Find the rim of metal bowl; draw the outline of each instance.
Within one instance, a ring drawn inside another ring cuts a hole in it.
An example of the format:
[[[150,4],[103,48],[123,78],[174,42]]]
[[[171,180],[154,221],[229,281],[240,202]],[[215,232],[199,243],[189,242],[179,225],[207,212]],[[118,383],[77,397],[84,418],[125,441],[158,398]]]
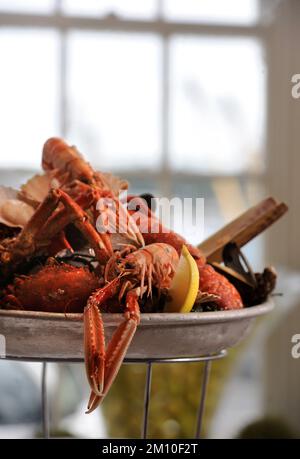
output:
[[[268,313],[274,309],[274,302],[270,297],[263,303],[258,305],[237,310],[229,310],[205,312],[179,313],[145,313],[141,315],[141,325],[150,325],[176,324],[180,323],[184,324],[201,323],[230,322],[254,318]],[[59,321],[64,321],[81,322],[83,319],[83,313],[54,313],[35,311],[13,310],[4,310],[3,308],[0,312],[0,317],[14,318],[48,320]],[[118,323],[122,320],[123,315],[119,314],[103,313],[103,320],[106,325],[114,325]]]

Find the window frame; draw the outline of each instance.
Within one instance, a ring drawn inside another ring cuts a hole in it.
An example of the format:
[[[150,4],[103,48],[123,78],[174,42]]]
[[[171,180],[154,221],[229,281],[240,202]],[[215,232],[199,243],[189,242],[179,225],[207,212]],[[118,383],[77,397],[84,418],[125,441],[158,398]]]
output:
[[[120,18],[112,15],[97,18],[93,17],[67,15],[62,12],[60,5],[60,0],[56,0],[56,5],[52,14],[40,14],[9,12],[0,12],[0,27],[41,28],[48,28],[56,30],[59,34],[59,92],[58,97],[60,118],[59,123],[61,136],[66,137],[68,128],[67,85],[67,33],[72,30],[105,31],[117,33],[151,33],[159,36],[162,42],[161,65],[161,73],[160,77],[162,100],[161,157],[161,171],[148,173],[156,182],[161,194],[167,197],[171,195],[172,181],[180,179],[194,179],[208,176],[208,174],[183,172],[178,173],[171,170],[169,163],[170,152],[169,143],[169,133],[170,65],[170,39],[175,35],[192,35],[200,37],[249,37],[258,40],[264,51],[266,47],[266,27],[260,22],[248,25],[191,22],[167,21],[162,15],[162,1],[158,3],[158,16],[150,20],[133,20]],[[210,178],[224,177],[241,179],[246,178],[262,182],[265,172],[259,172],[252,174],[245,173],[228,175],[219,174],[209,174]],[[139,170],[126,173],[130,181],[144,176],[146,171]],[[122,175],[122,171],[116,170],[116,173]]]

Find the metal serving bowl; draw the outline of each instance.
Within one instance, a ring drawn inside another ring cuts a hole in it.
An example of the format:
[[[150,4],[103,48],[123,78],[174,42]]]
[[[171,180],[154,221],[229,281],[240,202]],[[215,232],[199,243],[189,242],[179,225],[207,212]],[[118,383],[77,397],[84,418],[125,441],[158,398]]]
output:
[[[240,310],[234,310],[183,314],[169,313],[142,314],[141,321],[127,354],[127,358],[141,359],[150,358],[167,358],[212,355],[237,344],[246,336],[257,317],[266,314],[274,308],[273,301],[269,300],[260,305]],[[4,335],[6,342],[6,358],[37,360],[51,360],[55,361],[66,360],[74,361],[83,360],[83,314],[67,314],[0,310],[0,334]],[[109,339],[116,327],[123,319],[121,314],[103,314],[104,325],[106,338]]]

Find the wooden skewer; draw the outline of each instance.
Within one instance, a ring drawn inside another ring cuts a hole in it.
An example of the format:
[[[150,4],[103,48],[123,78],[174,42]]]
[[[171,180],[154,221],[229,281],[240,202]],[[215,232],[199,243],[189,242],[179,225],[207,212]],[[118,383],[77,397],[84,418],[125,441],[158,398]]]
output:
[[[286,204],[277,202],[274,198],[270,197],[262,201],[258,204],[251,208],[234,220],[222,228],[217,232],[201,243],[198,247],[206,257],[208,262],[221,262],[223,259],[223,248],[229,243],[236,243],[238,247],[242,247],[247,243],[265,230],[287,212],[288,208]]]

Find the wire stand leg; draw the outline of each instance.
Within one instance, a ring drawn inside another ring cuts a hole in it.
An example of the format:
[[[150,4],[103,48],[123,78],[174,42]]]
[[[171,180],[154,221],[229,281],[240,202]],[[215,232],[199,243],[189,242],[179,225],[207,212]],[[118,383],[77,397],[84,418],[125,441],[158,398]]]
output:
[[[43,361],[42,366],[42,383],[41,387],[42,409],[42,428],[43,436],[46,440],[50,438],[49,431],[49,413],[48,409],[47,390],[47,363]]]
[[[142,439],[146,439],[147,437],[148,421],[149,411],[150,393],[151,389],[152,371],[152,364],[150,361],[147,365],[146,382],[145,388],[144,403],[143,420],[141,436]]]
[[[205,362],[204,367],[204,372],[201,391],[200,402],[198,410],[196,428],[196,432],[195,437],[196,439],[200,439],[204,413],[206,396],[208,383],[211,367],[212,362],[209,360]]]

